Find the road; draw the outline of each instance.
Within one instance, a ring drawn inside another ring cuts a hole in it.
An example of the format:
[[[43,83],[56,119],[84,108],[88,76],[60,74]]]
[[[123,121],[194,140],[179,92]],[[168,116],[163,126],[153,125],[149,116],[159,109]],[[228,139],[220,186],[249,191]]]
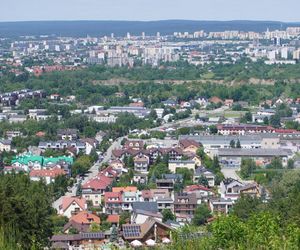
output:
[[[235,168],[222,168],[221,171],[223,174],[225,178],[231,178],[241,181],[243,180],[237,175],[236,171],[239,171],[239,169]]]
[[[97,176],[99,167],[104,163],[108,162],[111,159],[112,155],[112,151],[117,148],[120,148],[121,146],[121,141],[126,137],[121,137],[117,139],[110,145],[110,146],[106,152],[105,151],[104,157],[101,161],[97,162],[90,168],[88,173],[86,174],[82,180],[82,184],[84,184],[89,180]],[[75,183],[67,193],[65,193],[65,196],[75,196],[76,194],[77,186]],[[52,203],[52,207],[59,211],[59,205],[63,203],[62,202],[63,196],[56,200]]]

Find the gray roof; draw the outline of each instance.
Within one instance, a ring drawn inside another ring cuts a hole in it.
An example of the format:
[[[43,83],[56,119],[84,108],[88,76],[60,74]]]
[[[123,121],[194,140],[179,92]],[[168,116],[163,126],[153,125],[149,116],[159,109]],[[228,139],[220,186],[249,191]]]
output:
[[[141,210],[153,213],[157,213],[158,211],[157,202],[133,202],[132,205],[132,209],[134,213],[137,210]]]
[[[11,145],[12,140],[11,142],[11,140],[1,139],[0,142],[1,143],[5,145]]]
[[[292,154],[291,150],[275,149],[255,149],[257,148],[249,149],[235,148],[231,148],[229,149],[219,149],[218,151],[218,155],[221,156],[235,156],[246,157],[259,156],[263,156],[267,157],[269,156],[274,157],[278,156],[285,157]]]
[[[216,144],[229,145],[231,140],[235,141],[239,140],[241,144],[249,144],[253,143],[255,144],[260,143],[263,138],[275,138],[279,136],[276,134],[271,133],[269,134],[248,135],[233,136],[235,135],[226,136],[220,135],[210,135],[212,136],[206,135],[194,135],[196,136],[188,135],[184,135],[179,137],[179,140],[185,139],[189,139],[194,140],[204,145],[207,144]]]
[[[181,179],[179,180],[183,179],[183,178],[182,174],[163,174],[162,177],[164,179],[169,179],[174,180]]]

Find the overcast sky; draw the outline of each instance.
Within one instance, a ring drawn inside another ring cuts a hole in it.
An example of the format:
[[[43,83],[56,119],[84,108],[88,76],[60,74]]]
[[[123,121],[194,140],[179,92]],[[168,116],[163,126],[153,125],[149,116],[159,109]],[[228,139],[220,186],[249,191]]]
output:
[[[154,20],[177,19],[202,20],[267,20],[290,21],[300,21],[300,16],[299,12],[300,6],[300,0],[0,0],[0,21],[43,20]]]

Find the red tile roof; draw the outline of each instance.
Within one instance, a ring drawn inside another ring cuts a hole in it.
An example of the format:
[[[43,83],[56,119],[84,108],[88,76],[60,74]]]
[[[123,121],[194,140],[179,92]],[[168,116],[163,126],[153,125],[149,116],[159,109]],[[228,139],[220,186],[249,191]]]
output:
[[[200,144],[197,142],[193,140],[188,139],[184,139],[179,141],[179,145],[183,148],[186,148],[190,146],[200,147]]]
[[[206,191],[210,191],[212,190],[204,186],[197,184],[194,185],[191,185],[186,187],[184,190],[186,192],[191,192],[201,190]]]
[[[113,180],[110,178],[104,175],[101,174],[96,177],[97,178],[92,179],[85,183],[82,187],[82,189],[102,190],[104,190],[111,184]]]
[[[90,224],[94,222],[98,224],[100,224],[100,218],[97,216],[93,214],[89,213],[86,211],[82,211],[77,214],[71,217],[70,220],[80,224]]]
[[[66,174],[64,170],[59,168],[54,168],[52,169],[47,169],[35,170],[35,169],[30,172],[30,177],[52,177],[54,178],[60,175],[64,175]]]
[[[65,211],[73,202],[77,203],[79,207],[83,210],[85,210],[86,199],[82,198],[74,197],[65,196],[64,198],[63,196],[62,203],[62,210]]]
[[[107,222],[114,223],[119,223],[120,217],[119,215],[108,215],[107,219],[106,220]]]
[[[105,203],[122,203],[122,194],[119,192],[106,192],[104,196],[105,198]],[[111,200],[113,198],[116,200]]]

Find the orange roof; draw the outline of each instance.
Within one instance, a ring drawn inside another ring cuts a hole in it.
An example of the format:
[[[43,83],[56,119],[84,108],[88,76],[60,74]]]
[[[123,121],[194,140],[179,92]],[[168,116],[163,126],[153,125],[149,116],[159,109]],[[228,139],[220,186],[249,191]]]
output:
[[[126,187],[114,187],[112,188],[112,192],[137,192],[137,187],[133,186],[128,186]]]
[[[119,223],[120,217],[119,215],[108,215],[107,220],[105,221],[112,223]]]
[[[60,175],[64,175],[66,174],[64,170],[59,168],[54,168],[52,169],[46,169],[36,170],[32,170],[30,173],[30,177],[54,177],[54,178]]]
[[[100,218],[97,216],[93,214],[89,213],[86,211],[82,211],[77,214],[71,217],[70,220],[71,221],[75,222],[79,224],[90,224],[94,222],[95,223],[100,224]]]
[[[82,198],[75,197],[71,197],[65,196],[64,198],[63,196],[62,203],[62,208],[64,212],[73,202],[77,203],[78,206],[83,210],[85,210],[86,199]]]

